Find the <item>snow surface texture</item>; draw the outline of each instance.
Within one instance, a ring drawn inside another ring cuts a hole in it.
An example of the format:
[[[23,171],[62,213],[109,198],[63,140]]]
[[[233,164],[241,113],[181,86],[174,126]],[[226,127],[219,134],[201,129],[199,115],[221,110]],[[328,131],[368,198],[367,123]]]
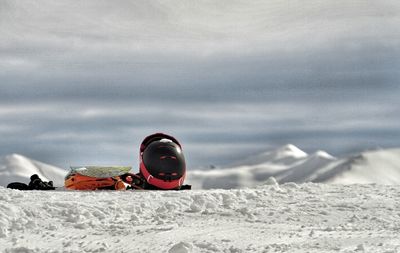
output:
[[[190,171],[187,182],[193,185],[194,189],[203,189],[220,188],[227,189],[249,187],[256,185],[261,184],[271,176],[275,177],[279,183],[292,182],[300,183],[305,182],[317,182],[341,184],[362,184],[367,183],[390,184],[400,184],[400,149],[388,149],[368,151],[352,156],[340,159],[334,157],[323,151],[318,151],[310,155],[289,144],[278,149],[249,158],[228,168]]]
[[[188,182],[194,184],[194,188],[242,188],[226,190],[222,189],[183,191],[62,191],[18,191],[0,187],[0,252],[10,253],[51,252],[167,252],[171,253],[202,252],[383,252],[400,252],[400,186],[382,184],[400,184],[400,149],[369,151],[349,158],[337,159],[322,151],[309,155],[292,145],[287,146],[252,157],[229,168],[204,171],[189,171]],[[0,183],[5,186],[12,181],[28,182],[30,175],[37,174],[45,180],[52,180],[60,186],[67,171],[14,154],[0,159]],[[300,182],[310,181],[347,184],[351,185],[303,183],[298,184],[289,181]],[[354,184],[352,183],[375,183],[381,184]],[[291,182],[278,185],[278,182]]]
[[[254,252],[400,252],[400,187],[384,185],[343,185],[307,183],[303,184],[287,183],[279,186],[274,179],[270,178],[265,185],[252,188],[225,190],[163,191],[127,191],[123,192],[109,191],[22,191],[0,188],[0,252],[12,253],[49,252],[167,252],[171,253],[200,252],[225,252],[229,253]]]
[[[272,175],[279,183],[290,182],[300,183],[305,182],[318,182],[342,184],[367,183],[390,184],[400,184],[400,149],[389,149],[369,151],[345,158],[338,159],[323,151],[318,151],[309,155],[293,145],[289,144],[275,150],[267,152],[248,158],[228,168],[203,170],[188,170],[186,183],[192,184],[194,189],[207,189],[216,188],[229,189],[255,186],[263,183]],[[6,186],[9,182],[18,181],[28,183],[31,174],[37,174],[45,180],[53,180],[56,186],[62,186],[67,171],[56,167],[35,161],[17,154],[13,154],[0,159],[0,186]]]

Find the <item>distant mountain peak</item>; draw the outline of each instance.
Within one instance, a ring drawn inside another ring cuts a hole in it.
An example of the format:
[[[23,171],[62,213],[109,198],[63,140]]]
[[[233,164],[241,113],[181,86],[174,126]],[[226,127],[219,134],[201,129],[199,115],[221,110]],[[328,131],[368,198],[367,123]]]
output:
[[[24,157],[25,156],[15,153],[11,153],[13,154],[6,155],[5,158],[10,159],[19,159]]]
[[[324,151],[320,150],[308,155],[304,152],[292,144],[288,144],[276,149],[254,156],[248,158],[233,166],[222,169],[210,171],[191,171],[188,175],[188,182],[196,187],[208,189],[211,188],[223,188],[228,189],[232,188],[249,187],[259,184],[265,183],[265,180],[272,176],[280,183],[292,182],[299,183],[307,182],[345,184],[364,183],[393,184],[400,184],[400,149],[387,149],[371,151],[366,151],[359,154],[338,159]]]
[[[275,151],[276,153],[280,153],[287,154],[289,153],[297,157],[306,157],[307,155],[307,153],[303,151],[299,148],[296,146],[292,144],[287,144],[283,146],[282,146]]]
[[[13,154],[6,155],[4,158],[8,161],[10,162],[15,161],[29,161],[29,162],[33,161],[33,160],[23,155],[15,153],[11,153]]]
[[[310,157],[316,157],[330,160],[334,160],[337,158],[322,150],[319,150],[310,155]]]

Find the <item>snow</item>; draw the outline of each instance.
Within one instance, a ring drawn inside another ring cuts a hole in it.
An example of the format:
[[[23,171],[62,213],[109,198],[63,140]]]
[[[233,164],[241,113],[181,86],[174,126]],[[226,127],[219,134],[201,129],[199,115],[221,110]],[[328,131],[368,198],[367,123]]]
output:
[[[124,192],[108,191],[33,191],[25,192],[0,188],[0,252],[173,252],[348,252],[400,252],[400,215],[398,211],[400,207],[400,187],[385,185],[344,185],[307,183],[303,184],[290,183],[278,185],[271,177],[268,184],[250,188],[225,190],[221,189],[184,191],[128,191]]]
[[[378,150],[370,152],[366,152],[352,157],[345,162],[351,163],[351,168],[342,172],[341,174],[326,181],[329,183],[344,183],[342,184],[355,183],[363,184],[367,183],[390,184],[400,184],[400,149],[392,149],[388,150]]]
[[[251,157],[226,168],[219,169],[199,170],[191,171],[188,175],[187,181],[196,188],[208,189],[217,188],[229,189],[236,188],[249,187],[263,183],[271,176],[275,177],[279,183],[292,182],[298,183],[309,182],[316,182],[340,184],[374,183],[383,184],[400,184],[400,149],[388,149],[367,151],[339,159],[321,150],[317,151],[312,154],[308,154],[293,145],[289,144],[275,150]]]
[[[236,166],[240,166],[247,165],[245,166],[258,165],[266,162],[270,163],[281,164],[289,164],[298,159],[302,158],[307,157],[306,153],[295,146],[291,144],[286,145],[278,148],[278,149],[262,153],[258,155],[250,157],[246,159],[235,164]]]
[[[60,186],[64,184],[64,178],[67,172],[67,171],[57,167],[33,160],[18,154],[12,154],[0,158],[0,186],[7,186],[8,183],[15,182],[20,182],[29,183],[31,175],[36,174],[44,181],[48,181],[52,180],[54,184]]]
[[[70,252],[167,252],[171,253],[192,252],[375,252],[400,252],[400,185],[400,149],[374,150],[343,158],[336,158],[323,151],[308,154],[293,145],[288,145],[251,157],[230,167],[222,169],[189,171],[187,183],[194,183],[193,191],[66,191],[61,188],[56,191],[18,191],[0,187],[0,252],[13,253],[49,252],[53,253]],[[30,174],[37,174],[45,180],[52,180],[60,186],[67,171],[13,153],[0,159],[0,183],[4,186],[13,181],[28,182]],[[309,183],[309,181],[325,183]]]
[[[388,149],[368,151],[342,158],[336,158],[321,149],[309,155],[292,144],[288,144],[279,148],[250,157],[229,167],[216,169],[188,170],[186,183],[192,184],[194,189],[210,189],[217,188],[228,189],[248,187],[263,184],[272,176],[280,183],[291,182],[299,183],[310,182],[316,182],[340,184],[370,183],[387,184],[400,184],[400,149]],[[56,186],[62,186],[67,171],[60,168],[39,162],[17,154],[13,154],[0,158],[0,186],[6,186],[9,182],[18,181],[28,183],[31,174],[38,174],[43,180],[53,180]]]

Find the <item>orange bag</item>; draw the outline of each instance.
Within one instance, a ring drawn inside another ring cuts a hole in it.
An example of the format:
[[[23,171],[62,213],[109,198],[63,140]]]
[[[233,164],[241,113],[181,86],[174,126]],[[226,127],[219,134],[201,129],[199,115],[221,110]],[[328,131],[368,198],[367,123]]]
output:
[[[68,175],[64,183],[66,189],[73,190],[99,190],[103,189],[116,190],[126,190],[126,186],[119,176],[113,177],[101,178],[85,176],[78,173],[73,173]]]

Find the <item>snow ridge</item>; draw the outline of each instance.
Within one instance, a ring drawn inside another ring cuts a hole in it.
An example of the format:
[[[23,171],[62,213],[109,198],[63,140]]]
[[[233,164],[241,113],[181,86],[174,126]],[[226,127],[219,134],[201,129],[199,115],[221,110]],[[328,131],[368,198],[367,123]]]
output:
[[[271,163],[287,165],[299,159],[307,157],[307,153],[306,153],[295,146],[291,144],[287,144],[275,150],[269,151],[253,156],[234,164],[233,166],[241,166],[245,165],[247,166],[258,165],[264,163]]]
[[[279,148],[253,156],[226,168],[203,170],[188,170],[186,183],[192,184],[194,189],[205,189],[218,188],[227,189],[249,187],[265,183],[270,177],[274,177],[279,183],[292,182],[300,183],[307,182],[316,182],[340,184],[372,183],[385,184],[400,184],[400,149],[388,149],[368,151],[352,156],[339,159],[321,150],[308,154],[292,144],[288,144]],[[15,181],[28,183],[31,174],[38,174],[42,179],[54,181],[55,185],[62,186],[66,174],[65,170],[33,160],[18,154],[13,154],[0,158],[0,186],[5,186],[9,183]]]
[[[55,185],[63,185],[64,179],[67,172],[60,168],[50,165],[33,160],[21,155],[17,154],[12,154],[0,158],[0,186],[7,186],[8,183],[15,182],[21,182],[28,183],[31,175],[36,174],[45,181],[53,181]]]
[[[280,148],[251,157],[233,165],[227,168],[215,170],[199,170],[193,171],[188,174],[188,182],[194,185],[195,188],[201,188],[205,189],[216,188],[223,188],[225,189],[249,187],[263,183],[271,176],[275,177],[279,183],[292,182],[300,183],[307,182],[317,182],[341,184],[373,183],[386,184],[400,184],[400,149],[389,149],[369,151],[363,152],[359,154],[339,159],[331,155],[324,151],[319,150],[309,155],[290,143]]]

